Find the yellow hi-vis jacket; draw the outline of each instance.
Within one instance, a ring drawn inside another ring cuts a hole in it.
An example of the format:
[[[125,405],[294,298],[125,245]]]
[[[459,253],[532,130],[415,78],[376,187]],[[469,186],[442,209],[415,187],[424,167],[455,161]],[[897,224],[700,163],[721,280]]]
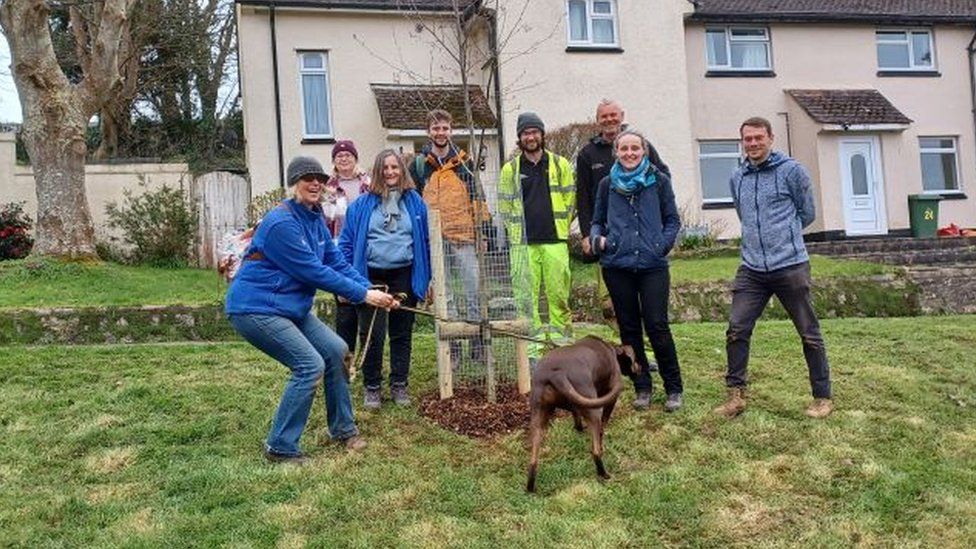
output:
[[[570,220],[574,212],[576,191],[573,171],[568,160],[549,151],[544,151],[548,158],[548,181],[557,237],[562,240],[568,240]],[[524,214],[521,185],[516,183],[520,167],[521,154],[502,167],[498,188],[498,210],[503,219],[509,240],[511,244],[525,243],[524,226]]]

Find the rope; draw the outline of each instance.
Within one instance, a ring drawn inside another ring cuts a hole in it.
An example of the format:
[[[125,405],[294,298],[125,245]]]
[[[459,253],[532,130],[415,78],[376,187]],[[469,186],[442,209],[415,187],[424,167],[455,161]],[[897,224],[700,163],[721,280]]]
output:
[[[376,318],[379,308],[373,306],[373,311],[371,317],[365,340],[363,341],[359,351],[359,356],[353,360],[349,367],[348,378],[349,383],[355,380],[356,372],[362,369],[367,352],[368,346],[370,345],[372,333]],[[385,285],[377,285],[369,287],[372,289],[381,289],[385,291],[389,288]]]

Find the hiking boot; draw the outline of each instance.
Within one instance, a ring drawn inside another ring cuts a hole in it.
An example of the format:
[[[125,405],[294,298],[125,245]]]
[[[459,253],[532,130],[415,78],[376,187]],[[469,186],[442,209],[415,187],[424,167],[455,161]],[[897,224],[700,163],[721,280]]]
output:
[[[367,443],[365,439],[358,435],[353,436],[348,438],[341,441],[344,445],[347,451],[353,452],[357,452],[363,450],[367,447]]]
[[[276,453],[270,450],[265,450],[264,455],[265,459],[270,463],[277,464],[289,464],[301,466],[307,464],[308,458],[301,453],[293,455]]]
[[[401,406],[408,406],[411,402],[406,385],[395,385],[391,387],[391,397],[395,404]]]
[[[682,407],[682,393],[667,394],[667,399],[664,405],[664,410],[667,412],[673,412],[677,410]]]
[[[832,412],[833,406],[831,398],[815,398],[811,404],[806,408],[805,413],[808,417],[819,419],[825,418],[827,416]]]
[[[381,391],[378,387],[374,389],[366,388],[364,394],[364,408],[369,409],[377,409],[381,407],[382,400],[381,395]]]
[[[713,410],[715,414],[723,416],[727,418],[731,418],[735,417],[744,411],[746,407],[745,393],[745,389],[741,387],[729,387],[727,391],[727,397],[725,403]]]
[[[649,388],[644,390],[637,390],[635,398],[632,404],[633,408],[637,410],[644,410],[649,409],[652,392]]]

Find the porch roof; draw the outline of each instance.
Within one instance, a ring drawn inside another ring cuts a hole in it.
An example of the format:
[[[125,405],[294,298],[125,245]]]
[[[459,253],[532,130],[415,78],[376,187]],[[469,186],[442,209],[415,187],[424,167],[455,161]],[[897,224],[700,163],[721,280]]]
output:
[[[689,0],[696,8],[689,18],[693,20],[712,21],[741,21],[828,22],[845,21],[875,23],[920,23],[924,24],[943,23],[976,23],[976,2],[969,0],[928,0],[924,1],[910,0]]]
[[[901,112],[877,90],[871,89],[841,90],[808,90],[791,89],[784,91],[793,98],[814,121],[824,124],[832,124],[844,126],[883,125],[889,124],[906,125],[913,122]]]
[[[450,113],[455,121],[455,126],[461,126],[465,119],[463,87],[459,85],[421,85],[379,84],[373,83],[371,87],[377,102],[383,127],[388,129],[419,130],[427,130],[426,114],[433,109],[443,109]],[[481,88],[473,85],[468,85],[475,128],[495,128],[498,122]]]

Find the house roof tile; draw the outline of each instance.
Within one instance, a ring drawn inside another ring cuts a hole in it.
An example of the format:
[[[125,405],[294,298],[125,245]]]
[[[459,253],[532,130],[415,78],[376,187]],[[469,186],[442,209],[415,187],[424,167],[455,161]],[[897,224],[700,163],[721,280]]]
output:
[[[976,22],[976,1],[972,0],[739,0],[689,0],[696,6],[690,20],[720,21],[859,21],[879,23],[961,23]]]
[[[236,0],[238,4],[268,6],[273,3],[276,7],[295,7],[329,9],[395,10],[410,11],[451,11],[455,8],[454,0],[272,0]],[[473,4],[481,0],[457,0],[459,10]]]
[[[390,129],[416,129],[427,130],[426,115],[431,109],[442,109],[448,111],[457,122],[465,120],[463,89],[462,85],[411,85],[389,84],[370,84],[377,102],[383,127]],[[497,120],[482,90],[477,86],[469,86],[469,91],[475,128],[493,128],[497,126]]]
[[[877,90],[871,89],[843,90],[806,90],[793,89],[785,91],[817,122],[825,124],[852,125],[883,124],[909,124],[913,121],[901,112]]]

